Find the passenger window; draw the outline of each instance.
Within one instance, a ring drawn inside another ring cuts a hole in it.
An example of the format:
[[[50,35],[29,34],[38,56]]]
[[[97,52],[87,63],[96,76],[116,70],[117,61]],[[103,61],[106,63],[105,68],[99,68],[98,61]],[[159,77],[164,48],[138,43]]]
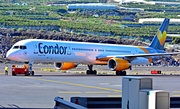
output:
[[[19,49],[19,46],[14,46],[13,49]]]

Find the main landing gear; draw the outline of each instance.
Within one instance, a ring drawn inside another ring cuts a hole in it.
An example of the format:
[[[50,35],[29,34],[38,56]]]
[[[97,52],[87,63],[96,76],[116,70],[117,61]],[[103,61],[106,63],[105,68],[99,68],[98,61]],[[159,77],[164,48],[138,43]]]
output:
[[[97,73],[97,71],[95,70],[93,70],[93,65],[88,65],[89,70],[86,71],[87,76],[88,75],[93,74],[91,75],[96,75]],[[119,76],[126,76],[126,71],[116,71],[116,75]]]
[[[116,71],[116,75],[121,76],[126,76],[126,71]]]
[[[93,70],[93,65],[88,65],[89,70],[86,71],[87,76],[88,75],[91,74],[96,75],[97,73],[97,71],[95,70]]]

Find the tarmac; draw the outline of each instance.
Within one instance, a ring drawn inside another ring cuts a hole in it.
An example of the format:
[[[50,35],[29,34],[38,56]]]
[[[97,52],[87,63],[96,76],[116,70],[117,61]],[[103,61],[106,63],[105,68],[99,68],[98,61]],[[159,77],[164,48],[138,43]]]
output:
[[[4,75],[4,69],[5,65],[0,63],[0,108],[53,108],[55,104],[54,98],[58,96],[70,102],[70,97],[121,97],[122,91],[122,76],[115,76],[113,72],[108,70],[106,66],[98,66],[94,68],[100,72],[98,75],[86,75],[85,72],[88,66],[80,66],[74,70],[66,71],[58,71],[53,69],[54,68],[53,65],[34,65],[33,68],[35,72],[35,76],[26,76],[22,75],[14,76],[11,75],[11,66],[9,63],[9,75]],[[144,67],[140,66],[138,67],[133,67],[133,70],[127,70],[128,74],[134,76],[144,76],[148,77],[153,78],[153,89],[161,90],[165,90],[170,92],[170,96],[180,96],[180,77],[179,75],[180,67]],[[150,75],[150,71],[155,69],[159,69],[160,71],[162,68],[165,73],[166,71],[166,75]],[[173,72],[171,75],[167,72]],[[46,69],[52,69],[52,71]]]

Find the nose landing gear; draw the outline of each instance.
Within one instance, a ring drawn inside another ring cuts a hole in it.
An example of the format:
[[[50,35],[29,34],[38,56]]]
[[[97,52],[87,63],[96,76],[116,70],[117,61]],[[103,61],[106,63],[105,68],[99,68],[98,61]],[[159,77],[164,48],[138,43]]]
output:
[[[31,75],[34,76],[34,71],[32,70],[33,62],[26,62],[24,63],[28,65],[28,74],[25,75],[29,76]]]

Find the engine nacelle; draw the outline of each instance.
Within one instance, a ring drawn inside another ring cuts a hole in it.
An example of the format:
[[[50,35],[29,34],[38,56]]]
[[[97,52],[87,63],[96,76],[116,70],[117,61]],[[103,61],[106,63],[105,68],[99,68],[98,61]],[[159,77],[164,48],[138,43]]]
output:
[[[130,64],[128,61],[120,58],[111,58],[111,60],[110,58],[108,62],[107,65],[108,63],[108,68],[111,70],[116,71],[120,71],[125,70],[129,68],[130,68],[131,65]]]
[[[55,68],[59,70],[67,70],[77,67],[77,64],[76,64],[72,62],[61,62],[63,63],[59,62],[58,63],[54,63]]]

